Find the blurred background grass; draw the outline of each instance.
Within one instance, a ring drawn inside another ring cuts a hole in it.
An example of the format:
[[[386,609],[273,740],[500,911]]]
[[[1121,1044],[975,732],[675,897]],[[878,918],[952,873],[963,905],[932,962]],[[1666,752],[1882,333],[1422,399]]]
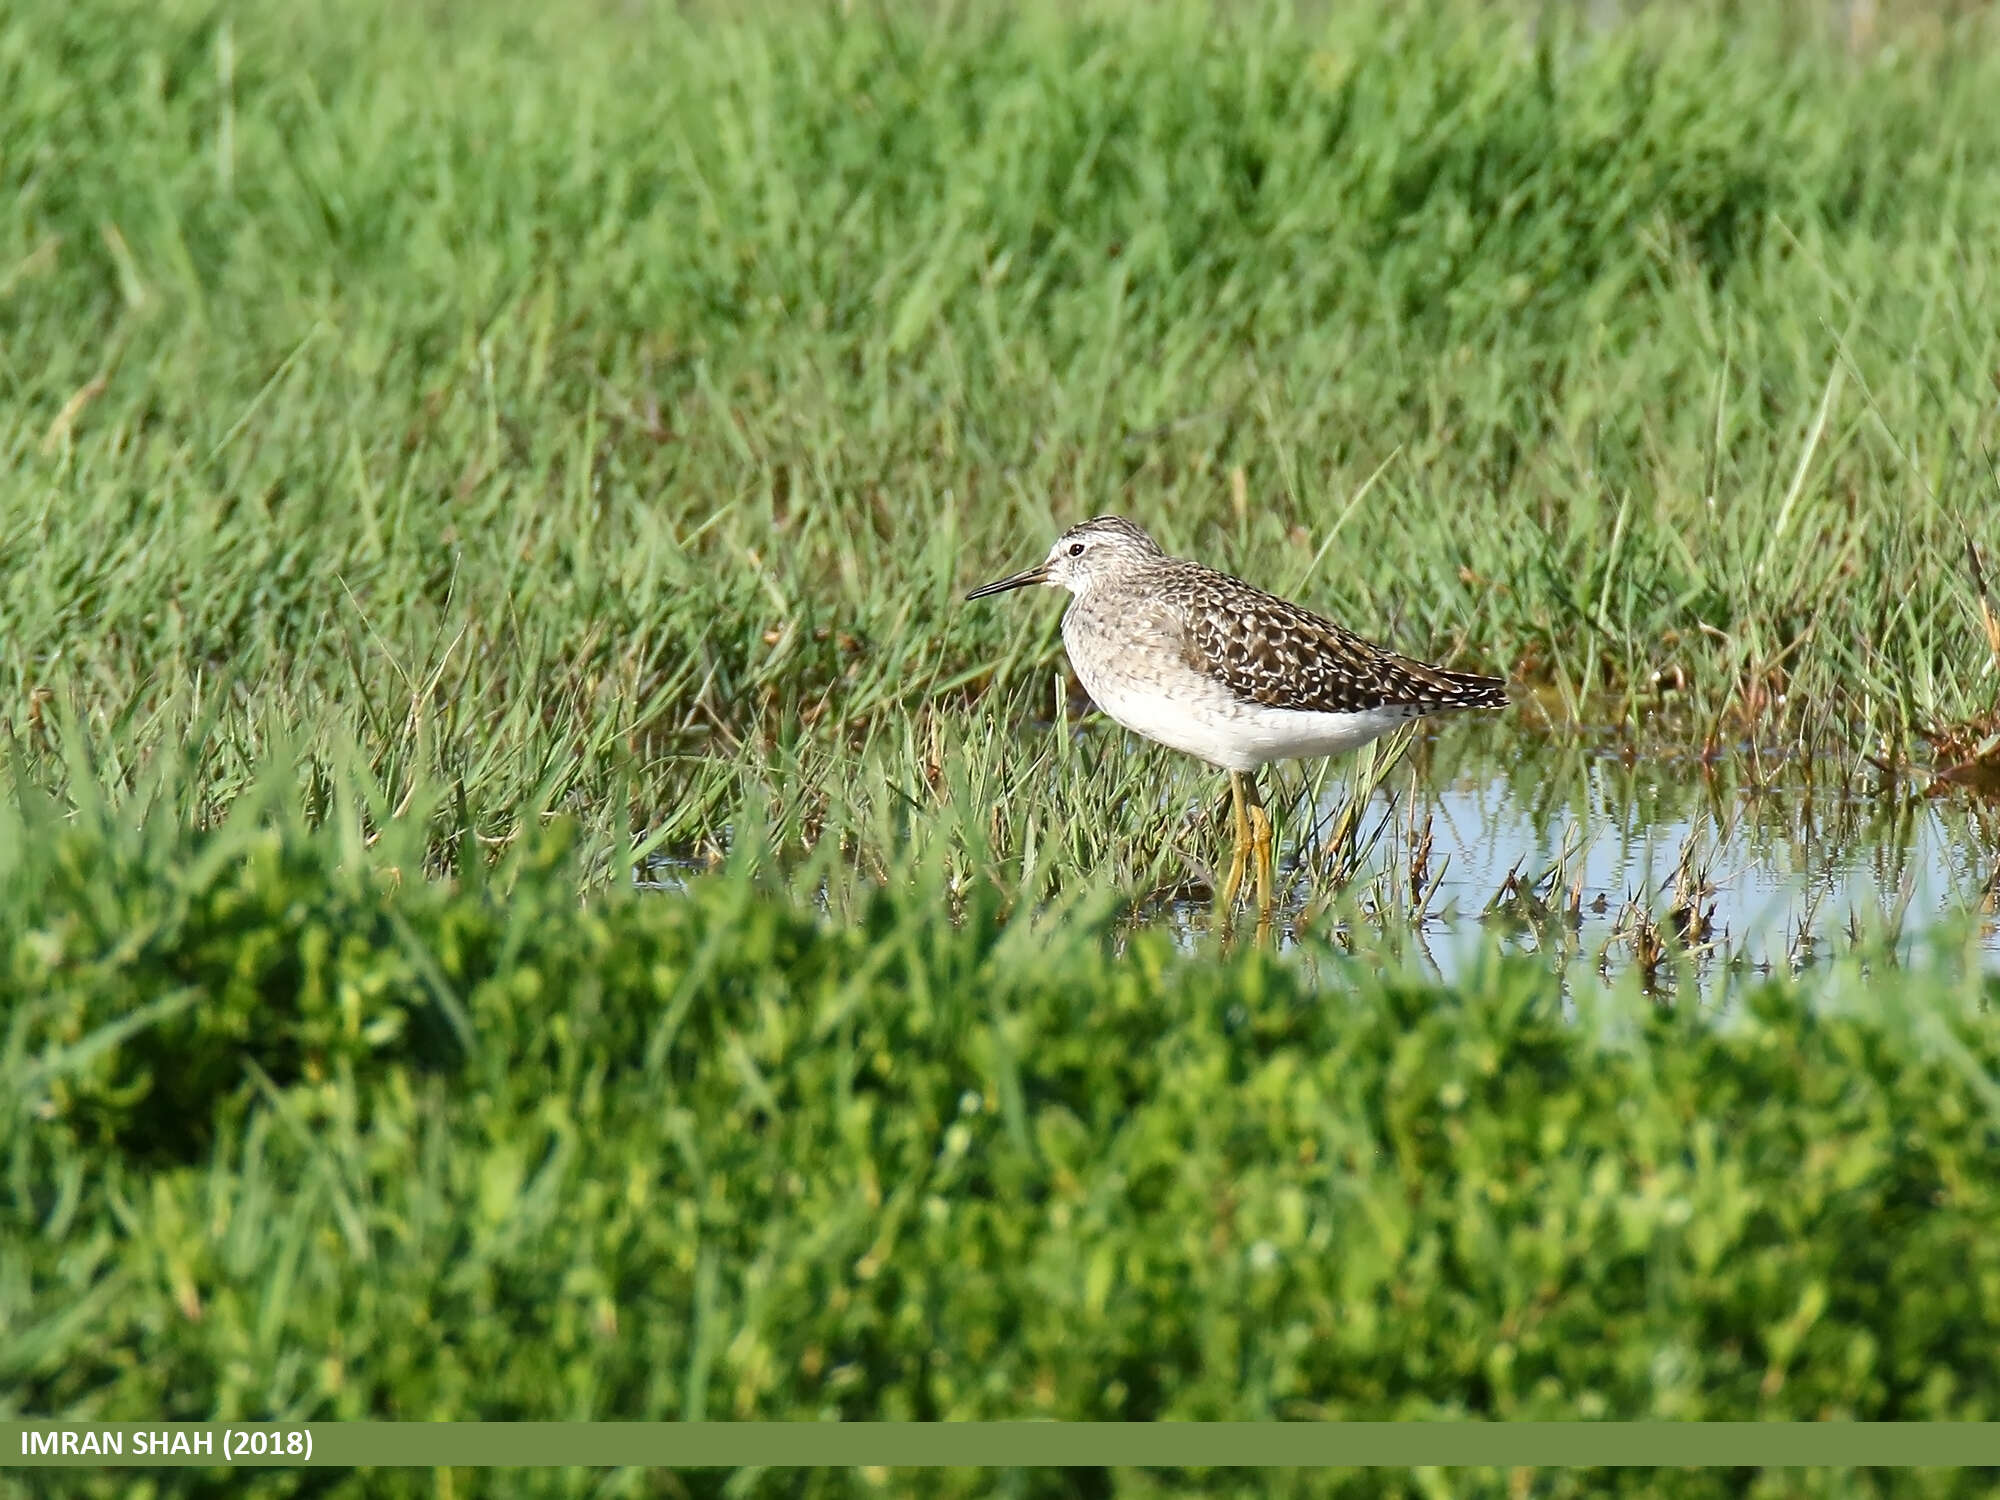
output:
[[[224,807],[281,737],[315,769],[358,751],[384,788],[459,781],[494,836],[539,787],[607,836],[639,827],[692,850],[746,800],[794,814],[802,835],[865,816],[887,780],[921,803],[941,763],[1004,755],[993,729],[1051,713],[1056,608],[959,606],[962,587],[1037,555],[1060,525],[1105,509],[1132,513],[1169,541],[1416,651],[1512,673],[1535,692],[1522,735],[1609,722],[1684,746],[1760,743],[1900,753],[1916,728],[1978,718],[1993,707],[1992,647],[1967,546],[1993,542],[2000,71],[1982,16],[1879,17],[1865,48],[1804,8],[1642,8],[1615,26],[1568,7],[785,6],[712,13],[629,6],[302,6],[266,13],[170,5],[16,5],[0,25],[9,204],[0,225],[0,662],[9,724],[45,784],[61,785],[57,706],[124,758],[202,731],[204,797]]]

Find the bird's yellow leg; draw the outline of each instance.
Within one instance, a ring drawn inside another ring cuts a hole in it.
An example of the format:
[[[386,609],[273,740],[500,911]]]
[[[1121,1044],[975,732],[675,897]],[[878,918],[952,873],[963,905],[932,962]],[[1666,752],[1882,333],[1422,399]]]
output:
[[[1272,908],[1272,890],[1274,878],[1274,840],[1271,820],[1257,792],[1254,781],[1249,781],[1247,787],[1249,831],[1256,862],[1256,878],[1260,919],[1267,920]]]
[[[1230,771],[1233,843],[1231,863],[1221,891],[1220,907],[1224,913],[1231,913],[1244,875],[1247,859],[1253,844],[1251,828],[1246,816],[1243,779],[1239,772]]]

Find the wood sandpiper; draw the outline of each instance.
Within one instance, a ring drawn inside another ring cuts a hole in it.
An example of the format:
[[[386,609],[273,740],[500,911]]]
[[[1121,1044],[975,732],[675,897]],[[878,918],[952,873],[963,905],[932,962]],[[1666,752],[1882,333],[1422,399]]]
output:
[[[1508,701],[1504,679],[1430,666],[1369,642],[1331,621],[1207,566],[1166,554],[1146,531],[1122,517],[1106,515],[1065,530],[1041,564],[970,591],[968,601],[1032,585],[1069,589],[1073,596],[1061,622],[1066,652],[1085,691],[1111,719],[1132,732],[1229,771],[1235,844],[1221,899],[1224,911],[1232,908],[1250,857],[1255,856],[1259,916],[1270,914],[1273,867],[1272,823],[1257,794],[1253,773],[1271,761],[1333,755],[1359,748],[1409,720],[1457,708],[1503,708]]]

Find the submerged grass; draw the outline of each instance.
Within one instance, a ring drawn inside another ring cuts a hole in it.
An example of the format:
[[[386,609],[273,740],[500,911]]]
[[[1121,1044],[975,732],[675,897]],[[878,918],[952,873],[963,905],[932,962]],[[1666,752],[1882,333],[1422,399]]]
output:
[[[202,729],[201,781],[220,810],[282,742],[320,779],[358,755],[394,802],[420,781],[463,782],[489,837],[510,837],[522,808],[560,803],[597,833],[695,849],[750,803],[798,839],[886,826],[949,779],[1011,809],[997,833],[1025,851],[1040,771],[1069,763],[995,729],[1049,717],[1059,657],[1053,600],[961,607],[963,586],[1037,554],[1060,524],[1103,509],[1411,650],[1513,673],[1532,693],[1518,732],[1557,735],[1581,715],[1695,747],[1741,737],[1901,753],[1913,735],[1993,708],[1992,658],[1966,540],[1991,545],[2000,227],[2000,50],[1975,21],[1858,57],[1776,21],[1677,8],[1599,32],[1498,7],[1292,12],[1281,7],[773,7],[726,14],[609,6],[291,6],[284,14],[99,2],[13,5],[0,20],[0,130],[7,141],[0,269],[0,706],[37,775],[63,784],[62,717],[139,758]],[[1094,781],[1091,814],[1113,836],[1144,839],[1148,804]]]

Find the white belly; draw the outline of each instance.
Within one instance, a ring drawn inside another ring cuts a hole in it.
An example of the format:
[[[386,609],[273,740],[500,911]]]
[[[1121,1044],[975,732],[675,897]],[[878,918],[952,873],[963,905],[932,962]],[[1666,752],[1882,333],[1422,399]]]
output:
[[[1337,755],[1361,747],[1410,719],[1411,710],[1390,709],[1353,713],[1320,713],[1277,709],[1238,700],[1222,686],[1186,667],[1152,674],[1131,662],[1092,661],[1090,653],[1071,653],[1082,687],[1106,715],[1129,731],[1227,770],[1250,771],[1272,761]]]

